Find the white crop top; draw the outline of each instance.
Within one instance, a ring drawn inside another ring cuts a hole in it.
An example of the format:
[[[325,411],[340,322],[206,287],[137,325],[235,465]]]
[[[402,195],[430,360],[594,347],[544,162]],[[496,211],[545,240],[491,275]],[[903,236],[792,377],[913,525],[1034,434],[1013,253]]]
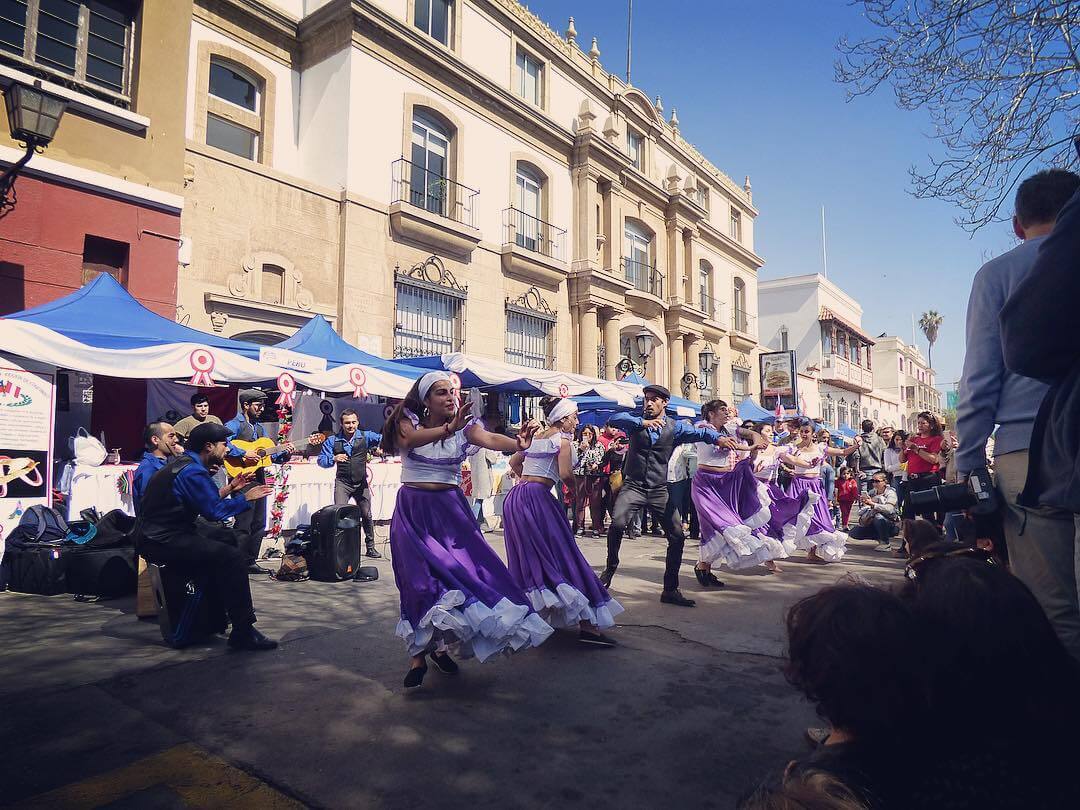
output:
[[[461,485],[461,466],[467,455],[470,443],[466,435],[467,431],[477,422],[473,419],[461,430],[445,439],[400,452],[402,466],[401,483],[435,483],[455,485]],[[419,421],[415,415],[406,410],[405,414],[415,426],[419,426]]]
[[[697,466],[705,466],[723,469],[732,469],[739,458],[740,454],[736,451],[719,447],[712,443],[696,442],[695,446],[697,453]],[[737,429],[740,423],[736,420],[729,420],[720,432],[724,436],[737,439]],[[701,420],[694,427],[714,427],[709,423]]]
[[[546,478],[557,483],[561,478],[559,470],[559,455],[563,434],[557,433],[549,437],[540,439],[534,439],[530,447],[523,452],[524,458],[522,469],[522,474],[526,476],[533,476]]]

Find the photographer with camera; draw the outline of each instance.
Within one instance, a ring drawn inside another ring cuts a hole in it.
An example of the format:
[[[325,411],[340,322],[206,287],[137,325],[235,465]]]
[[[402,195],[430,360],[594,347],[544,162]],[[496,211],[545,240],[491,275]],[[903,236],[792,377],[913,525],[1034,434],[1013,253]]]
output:
[[[1075,476],[1076,447],[1051,459],[1039,450],[1038,434],[1059,448],[1061,437],[1075,431],[1077,409],[1064,406],[1053,419],[1039,418],[1046,431],[1035,429],[1037,412],[1047,409],[1048,380],[1060,380],[1069,372],[1069,340],[1076,348],[1076,290],[1080,208],[1077,196],[1080,178],[1072,172],[1054,169],[1037,173],[1020,184],[1016,194],[1013,230],[1023,244],[985,264],[975,277],[968,308],[967,349],[961,381],[957,428],[961,442],[956,458],[960,477],[986,470],[985,444],[996,424],[994,463],[997,490],[1003,501],[1004,536],[1013,572],[1032,590],[1072,655],[1080,659],[1080,608],[1078,604],[1075,547],[1077,502],[1071,507],[1062,491]],[[1033,486],[1031,478],[1038,475],[1041,485]]]
[[[940,473],[943,432],[940,422],[936,416],[926,410],[917,414],[917,432],[908,438],[900,458],[907,466],[908,481],[907,490],[910,495],[923,491],[940,487],[943,482]],[[903,518],[913,519],[916,515],[916,505],[909,497],[904,506]],[[941,524],[942,516],[935,511],[935,522]]]

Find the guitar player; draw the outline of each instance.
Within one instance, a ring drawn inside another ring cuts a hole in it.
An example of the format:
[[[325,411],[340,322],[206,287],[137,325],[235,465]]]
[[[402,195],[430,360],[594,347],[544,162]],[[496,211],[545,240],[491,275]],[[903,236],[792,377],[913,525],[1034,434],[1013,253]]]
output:
[[[268,395],[258,389],[243,389],[239,395],[239,410],[236,417],[224,424],[228,433],[227,456],[242,457],[251,462],[257,462],[261,457],[254,452],[244,450],[234,445],[234,440],[251,442],[266,437],[265,429],[260,422]],[[247,556],[248,574],[267,574],[267,570],[256,564],[265,533],[266,513],[266,499],[252,501],[253,508],[237,515],[234,528],[238,547]],[[284,462],[295,449],[293,443],[286,443],[283,451],[270,457],[274,463]],[[257,470],[249,487],[265,485],[265,467]]]
[[[344,505],[353,499],[359,508],[366,544],[366,557],[378,559],[382,556],[375,546],[375,537],[371,509],[371,493],[367,478],[367,458],[369,451],[377,449],[382,439],[381,434],[360,429],[358,413],[349,407],[340,413],[341,432],[324,442],[317,464],[327,469],[336,465],[334,492],[334,505]]]

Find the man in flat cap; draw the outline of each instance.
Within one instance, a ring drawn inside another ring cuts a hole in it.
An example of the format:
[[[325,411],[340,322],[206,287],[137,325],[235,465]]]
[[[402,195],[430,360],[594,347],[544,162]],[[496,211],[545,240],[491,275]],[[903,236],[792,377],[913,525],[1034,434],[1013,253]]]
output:
[[[685,541],[682,527],[666,509],[668,494],[667,485],[668,463],[675,447],[681,444],[699,442],[729,446],[733,443],[711,427],[693,427],[689,421],[677,421],[664,415],[670,396],[669,390],[659,385],[648,385],[643,389],[644,397],[643,413],[641,417],[628,414],[617,414],[608,420],[608,425],[624,431],[629,438],[629,447],[623,468],[623,483],[615,501],[608,536],[608,551],[606,567],[600,578],[605,587],[609,587],[619,564],[619,552],[624,532],[632,516],[639,510],[649,510],[661,516],[661,522],[668,544],[661,602],[686,607],[694,607],[695,601],[680,594],[678,577]]]
[[[201,568],[210,575],[223,601],[232,626],[228,642],[231,648],[241,650],[269,650],[278,645],[253,627],[256,619],[252,604],[245,553],[233,545],[209,535],[205,524],[199,524],[198,517],[214,522],[251,513],[253,503],[263,503],[269,489],[260,485],[249,486],[245,477],[237,477],[221,493],[211,479],[210,469],[220,465],[227,451],[228,430],[220,424],[204,423],[192,429],[185,452],[177,456],[151,477],[141,502],[136,531],[138,553],[152,563],[163,565],[175,564]]]
[[[254,463],[259,461],[260,456],[253,452],[244,450],[234,445],[234,440],[250,442],[266,437],[266,432],[260,420],[263,414],[267,397],[266,393],[258,389],[244,389],[239,392],[239,410],[236,416],[225,424],[228,444],[227,455],[235,459],[242,458]],[[265,533],[266,513],[266,500],[257,500],[252,509],[237,515],[235,527],[239,549],[247,556],[249,574],[265,574],[269,572],[256,564]],[[284,463],[294,449],[292,443],[285,443],[285,449],[269,458],[276,463]],[[257,470],[252,486],[265,484],[265,466]]]

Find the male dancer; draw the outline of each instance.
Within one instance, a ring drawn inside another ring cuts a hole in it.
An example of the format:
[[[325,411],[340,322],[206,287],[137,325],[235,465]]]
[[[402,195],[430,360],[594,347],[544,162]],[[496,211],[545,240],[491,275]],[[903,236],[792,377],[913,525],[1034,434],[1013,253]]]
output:
[[[694,607],[695,601],[682,596],[678,586],[678,572],[682,559],[685,540],[681,520],[677,523],[666,509],[668,497],[667,483],[668,463],[675,445],[697,442],[707,442],[730,448],[736,443],[709,426],[698,428],[685,421],[676,421],[665,416],[665,409],[670,397],[669,391],[659,384],[644,387],[643,417],[620,413],[609,420],[609,424],[626,432],[629,437],[629,448],[623,468],[623,484],[616,498],[608,535],[608,553],[606,567],[600,578],[603,585],[609,588],[619,563],[619,552],[624,532],[634,512],[640,509],[648,509],[661,515],[661,522],[668,544],[661,602],[686,607]]]
[[[334,492],[334,504],[343,505],[353,500],[359,508],[366,542],[366,557],[378,559],[382,556],[375,546],[375,536],[371,510],[371,492],[367,479],[367,458],[369,449],[377,450],[382,438],[380,433],[359,429],[359,416],[353,408],[347,408],[340,415],[341,433],[328,438],[323,444],[317,464],[326,469],[336,465]],[[357,578],[362,577],[358,569]]]

